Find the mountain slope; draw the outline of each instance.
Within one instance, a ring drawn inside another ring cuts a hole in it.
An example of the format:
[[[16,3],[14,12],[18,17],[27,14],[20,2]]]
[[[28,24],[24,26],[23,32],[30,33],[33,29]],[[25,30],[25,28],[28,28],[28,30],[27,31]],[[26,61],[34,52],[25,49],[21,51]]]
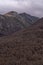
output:
[[[19,20],[18,19],[18,18],[10,16],[11,17],[2,15],[0,17],[0,34],[5,34],[6,35],[20,30],[23,28],[24,28],[23,23]]]
[[[22,13],[18,15],[22,16],[28,23],[32,24],[38,20],[40,18],[33,16],[32,16],[26,13]]]
[[[22,29],[29,27],[30,25],[34,24],[32,23],[32,18],[31,19],[29,18],[31,16],[27,17],[27,15],[25,14],[24,17],[23,17],[16,12],[14,11],[9,12],[3,15],[0,15],[0,37],[2,35],[3,36],[3,35],[7,35],[16,32]],[[26,17],[25,16],[26,16]],[[25,18],[24,17],[25,17]],[[35,18],[35,17],[34,18]],[[38,18],[37,19],[38,19]]]
[[[35,26],[33,25],[30,29],[25,29],[25,30],[19,32],[17,32],[14,34],[10,36],[2,37],[0,38],[0,65],[43,65],[43,28],[41,28],[37,26],[42,26],[40,24],[43,22],[43,19],[41,19],[37,21],[39,23],[35,24]],[[33,27],[35,27],[34,29]],[[43,25],[43,24],[42,25]]]
[[[31,26],[30,27],[30,28],[37,29],[38,28],[39,29],[43,29],[43,18],[42,18],[38,20]]]

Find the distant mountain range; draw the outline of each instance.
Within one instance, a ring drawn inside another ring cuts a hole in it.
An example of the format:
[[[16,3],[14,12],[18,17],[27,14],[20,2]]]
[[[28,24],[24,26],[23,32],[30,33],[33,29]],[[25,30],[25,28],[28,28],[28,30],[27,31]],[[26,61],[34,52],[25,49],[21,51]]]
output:
[[[11,36],[0,37],[0,65],[43,65],[43,18],[40,19],[31,26],[30,27],[23,30],[15,33],[16,34],[12,34]]]
[[[3,15],[0,15],[0,35],[7,35],[15,32],[28,27],[34,23],[40,18],[33,16],[32,16],[28,14],[24,13],[18,14],[18,13],[14,11],[10,11],[12,12],[9,12]]]

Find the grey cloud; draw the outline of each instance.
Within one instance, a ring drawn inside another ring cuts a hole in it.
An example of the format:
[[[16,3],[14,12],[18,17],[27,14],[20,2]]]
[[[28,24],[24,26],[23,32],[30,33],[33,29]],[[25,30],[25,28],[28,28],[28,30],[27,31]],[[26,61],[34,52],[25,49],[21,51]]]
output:
[[[19,13],[24,12],[25,12],[32,15],[40,17],[43,17],[43,0],[0,0],[0,14],[3,13],[14,10],[14,11],[21,12]]]

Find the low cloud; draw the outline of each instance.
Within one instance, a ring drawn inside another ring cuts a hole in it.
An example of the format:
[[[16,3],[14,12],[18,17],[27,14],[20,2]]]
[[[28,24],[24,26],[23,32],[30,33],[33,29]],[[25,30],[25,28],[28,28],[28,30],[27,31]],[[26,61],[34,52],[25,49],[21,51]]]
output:
[[[20,13],[25,12],[34,16],[43,17],[43,0],[0,0],[0,15],[2,13],[6,13],[6,12],[14,10],[12,11],[16,11]]]

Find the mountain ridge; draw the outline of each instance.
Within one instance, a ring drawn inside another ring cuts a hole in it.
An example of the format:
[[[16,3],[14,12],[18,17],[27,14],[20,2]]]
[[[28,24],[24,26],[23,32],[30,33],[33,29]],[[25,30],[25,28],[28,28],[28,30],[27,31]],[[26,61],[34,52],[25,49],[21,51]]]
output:
[[[28,27],[33,24],[33,22],[35,22],[36,21],[36,18],[35,21],[33,21],[33,20],[35,17],[32,18],[32,16],[25,13],[25,15],[22,17],[23,14],[20,15],[20,14],[18,14],[17,12],[14,11],[11,11],[3,15],[0,15],[0,34],[2,34],[2,37],[3,35],[8,35]],[[29,18],[29,16],[31,17]],[[38,20],[38,17],[37,20]],[[31,19],[30,18],[31,18]],[[32,21],[33,21],[33,22]]]

